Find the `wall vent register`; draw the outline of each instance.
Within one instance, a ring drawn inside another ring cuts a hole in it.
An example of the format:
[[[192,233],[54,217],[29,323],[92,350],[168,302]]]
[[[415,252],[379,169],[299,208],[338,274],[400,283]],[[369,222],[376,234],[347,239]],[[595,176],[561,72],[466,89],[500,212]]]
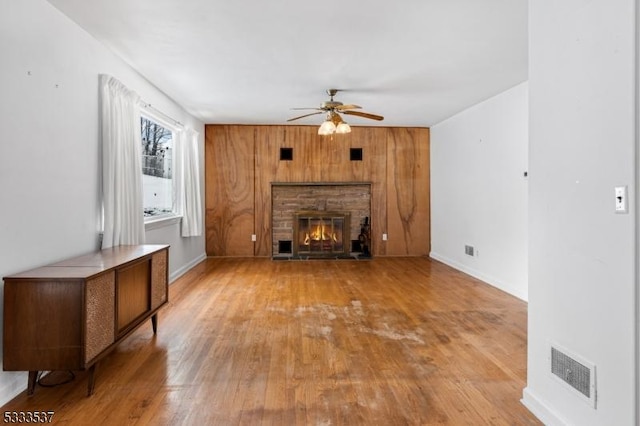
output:
[[[550,351],[549,355],[550,365],[550,371],[553,377],[572,390],[574,394],[586,402],[594,408],[596,408],[596,391],[595,368],[593,364],[579,358],[575,355],[571,354],[566,350],[555,345],[550,345]]]

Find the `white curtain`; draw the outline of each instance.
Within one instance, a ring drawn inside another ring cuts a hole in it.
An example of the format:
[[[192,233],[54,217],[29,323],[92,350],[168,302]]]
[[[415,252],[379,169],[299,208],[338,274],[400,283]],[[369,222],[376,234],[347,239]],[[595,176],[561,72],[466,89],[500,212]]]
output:
[[[176,162],[177,173],[176,174],[176,198],[178,202],[178,210],[182,215],[182,222],[181,233],[182,237],[200,236],[202,233],[202,206],[200,186],[200,180],[198,146],[198,132],[190,128],[186,128],[178,133],[178,147],[175,151],[177,155]]]
[[[120,245],[143,244],[145,239],[144,226],[142,176],[140,117],[139,107],[140,99],[136,93],[128,89],[116,79],[107,75],[100,75],[102,147],[104,229],[102,249]]]

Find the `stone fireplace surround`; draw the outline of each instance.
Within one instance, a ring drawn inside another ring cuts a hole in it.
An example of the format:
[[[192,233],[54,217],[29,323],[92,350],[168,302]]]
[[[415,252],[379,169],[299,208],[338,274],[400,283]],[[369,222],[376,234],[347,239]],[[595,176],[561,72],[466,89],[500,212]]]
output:
[[[280,253],[279,249],[283,242],[293,241],[293,227],[295,213],[299,211],[339,211],[351,213],[350,228],[350,241],[357,241],[361,226],[367,216],[371,219],[371,182],[331,182],[327,183],[319,182],[289,183],[272,182],[271,187],[272,209],[271,215],[272,229],[272,252],[274,258],[292,257],[292,252],[286,252]]]

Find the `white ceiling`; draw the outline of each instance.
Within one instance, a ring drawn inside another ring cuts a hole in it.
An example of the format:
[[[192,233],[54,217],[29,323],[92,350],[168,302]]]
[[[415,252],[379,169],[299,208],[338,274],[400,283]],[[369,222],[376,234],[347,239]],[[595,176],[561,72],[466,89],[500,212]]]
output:
[[[325,89],[337,88],[346,90],[336,95],[336,100],[361,105],[363,111],[386,116],[381,123],[349,115],[351,125],[431,126],[466,108],[527,80],[528,56],[527,0],[350,0],[297,1],[277,0],[48,0],[57,8],[114,51],[160,89],[205,123],[246,124],[285,124],[287,119],[305,112],[291,111],[291,107],[315,107],[328,98]],[[297,120],[294,124],[319,124],[324,118],[320,115]]]

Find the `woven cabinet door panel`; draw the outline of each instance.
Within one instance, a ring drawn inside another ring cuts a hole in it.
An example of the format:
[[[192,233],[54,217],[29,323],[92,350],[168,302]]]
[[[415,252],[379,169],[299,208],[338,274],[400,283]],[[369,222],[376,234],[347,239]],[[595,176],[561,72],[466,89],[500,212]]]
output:
[[[168,300],[167,290],[168,292],[168,250],[162,250],[152,255],[151,300],[151,308],[154,309],[160,306]]]
[[[86,300],[85,313],[86,319],[85,342],[85,363],[87,364],[115,341],[115,270],[102,274],[86,281]]]

